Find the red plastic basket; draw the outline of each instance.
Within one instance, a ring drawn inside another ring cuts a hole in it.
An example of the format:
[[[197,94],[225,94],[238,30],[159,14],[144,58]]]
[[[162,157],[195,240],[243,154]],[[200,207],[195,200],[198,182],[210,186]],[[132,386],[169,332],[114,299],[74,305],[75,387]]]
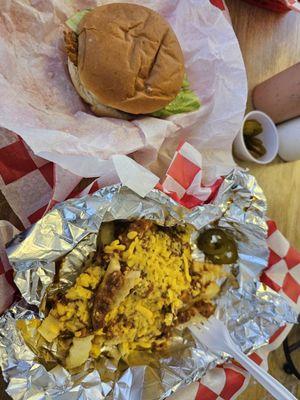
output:
[[[291,6],[288,6],[286,1],[282,0],[243,0],[251,4],[264,8],[269,9],[273,11],[282,12],[286,12],[291,10]]]

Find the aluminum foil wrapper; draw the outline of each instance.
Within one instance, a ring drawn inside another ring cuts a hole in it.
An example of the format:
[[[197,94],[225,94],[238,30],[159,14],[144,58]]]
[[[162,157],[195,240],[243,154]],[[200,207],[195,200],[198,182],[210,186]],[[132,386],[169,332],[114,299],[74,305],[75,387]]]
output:
[[[209,369],[226,360],[226,354],[214,354],[193,340],[188,328],[174,331],[174,340],[177,344],[167,355],[156,360],[155,365],[138,365],[127,369],[114,380],[102,379],[104,369],[114,371],[115,367],[106,360],[95,370],[87,363],[80,374],[72,375],[60,365],[48,370],[38,361],[36,356],[26,344],[16,326],[17,320],[43,317],[41,304],[46,291],[65,289],[73,284],[84,262],[96,249],[96,237],[102,222],[120,219],[135,219],[146,218],[168,226],[176,224],[191,223],[199,232],[218,220],[218,225],[230,230],[238,245],[239,261],[231,269],[236,272],[238,284],[224,283],[222,293],[218,299],[216,315],[226,323],[235,341],[248,353],[267,343],[271,335],[283,324],[297,322],[296,314],[281,296],[262,286],[256,278],[267,265],[268,249],[266,241],[267,229],[265,220],[266,202],[262,191],[253,177],[243,170],[235,169],[224,181],[214,202],[189,210],[182,207],[162,192],[153,189],[144,199],[123,186],[106,187],[91,195],[78,199],[69,200],[58,205],[30,229],[16,238],[8,249],[9,259],[15,270],[15,281],[23,297],[22,301],[11,307],[0,319],[0,361],[4,377],[8,382],[7,392],[15,399],[75,399],[154,400],[165,399],[180,387],[198,379]],[[54,285],[55,261],[65,255],[60,282]],[[194,246],[195,258],[203,256]]]

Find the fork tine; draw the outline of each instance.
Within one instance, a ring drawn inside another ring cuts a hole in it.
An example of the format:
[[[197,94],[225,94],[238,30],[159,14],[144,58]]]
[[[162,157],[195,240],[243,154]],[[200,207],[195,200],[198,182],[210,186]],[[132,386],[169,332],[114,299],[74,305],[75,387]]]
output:
[[[203,333],[200,328],[195,325],[193,325],[189,327],[190,330],[194,338],[201,342],[203,341]]]
[[[193,326],[194,330],[194,332],[197,337],[200,341],[205,342],[208,335],[210,331],[210,328],[207,324],[199,326],[195,325]]]
[[[223,326],[224,325],[222,321],[218,319],[214,316],[211,316],[207,321],[209,325],[216,324],[219,326]]]
[[[192,332],[193,333],[198,336],[199,335],[201,331],[198,326],[194,325],[191,325],[189,328]]]

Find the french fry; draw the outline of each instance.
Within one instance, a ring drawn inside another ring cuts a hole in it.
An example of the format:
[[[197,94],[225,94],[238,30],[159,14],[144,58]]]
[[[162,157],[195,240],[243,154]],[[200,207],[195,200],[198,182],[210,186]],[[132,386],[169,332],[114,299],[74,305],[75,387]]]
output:
[[[103,223],[101,226],[99,236],[100,242],[103,246],[106,245],[110,244],[114,239],[115,230],[114,227],[114,223],[112,222],[106,222],[108,223]]]
[[[59,321],[54,317],[50,314],[43,320],[43,321],[39,328],[38,327],[38,331],[44,338],[44,339],[51,343],[56,339],[60,332],[61,326]]]
[[[92,345],[92,341],[94,337],[94,335],[90,335],[82,338],[78,338],[74,337],[72,345],[70,349],[69,354],[66,359],[66,367],[69,369],[73,369],[78,367],[85,363],[88,360],[90,351],[91,351]]]

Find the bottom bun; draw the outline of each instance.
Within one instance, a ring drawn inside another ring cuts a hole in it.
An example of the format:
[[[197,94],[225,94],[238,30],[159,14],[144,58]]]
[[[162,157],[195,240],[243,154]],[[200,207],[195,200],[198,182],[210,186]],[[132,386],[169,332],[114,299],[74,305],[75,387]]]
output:
[[[83,100],[91,106],[91,110],[98,116],[103,117],[117,118],[119,119],[130,120],[135,117],[132,115],[105,105],[98,101],[96,97],[84,87],[80,80],[78,69],[72,62],[69,58],[68,60],[68,68],[71,79],[74,86],[76,90]]]

